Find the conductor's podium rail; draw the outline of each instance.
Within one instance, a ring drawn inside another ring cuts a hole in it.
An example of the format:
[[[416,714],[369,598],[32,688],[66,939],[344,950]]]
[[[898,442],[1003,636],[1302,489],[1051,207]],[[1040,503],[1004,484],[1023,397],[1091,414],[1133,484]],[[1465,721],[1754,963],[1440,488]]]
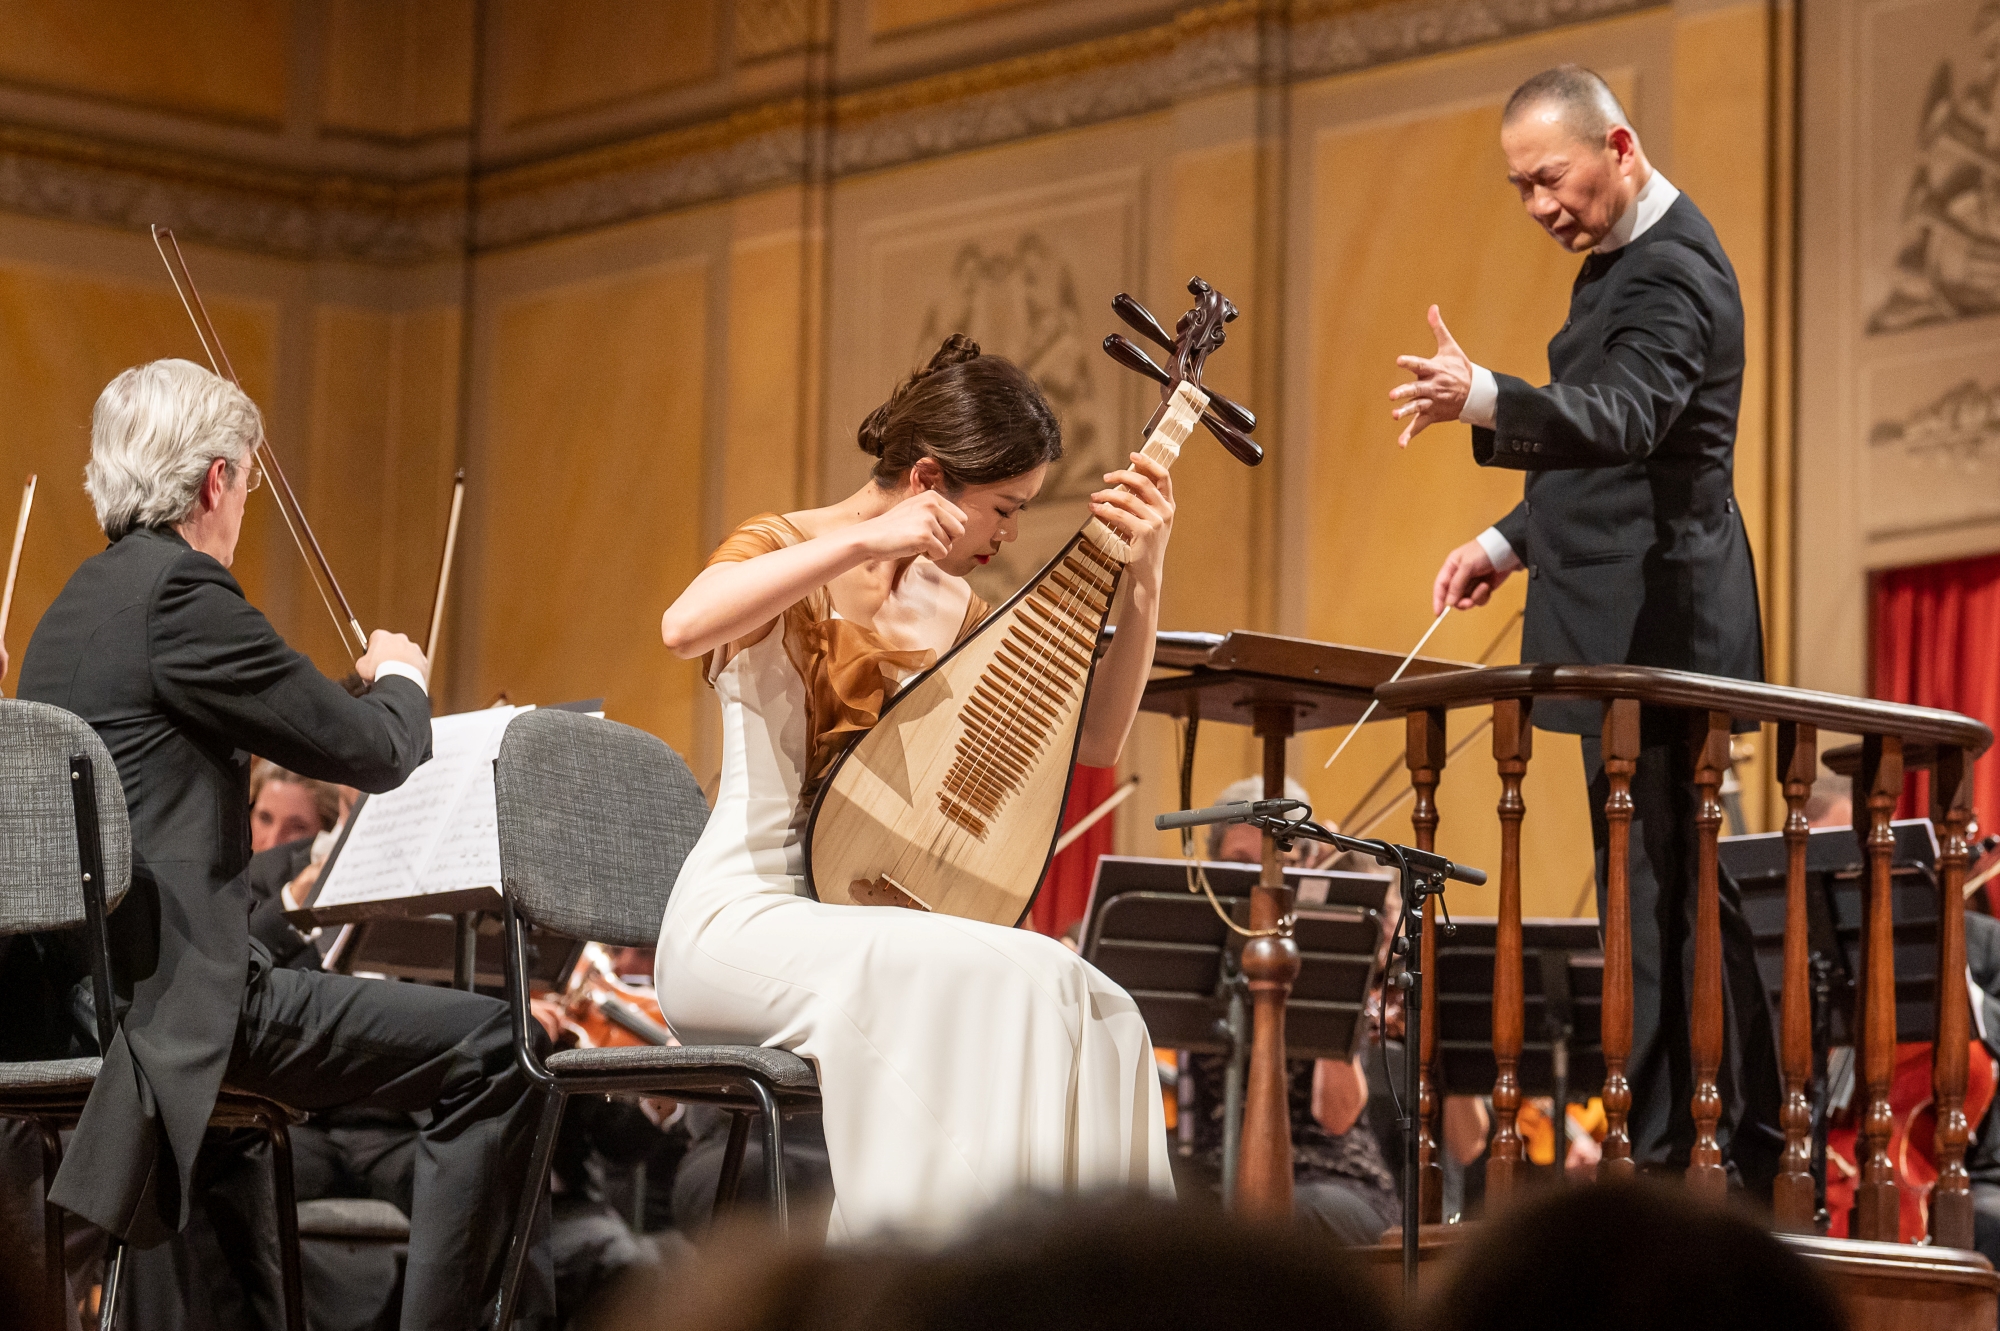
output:
[[[1641,717],[1689,727],[1698,858],[1693,1007],[1689,1045],[1696,1086],[1691,1104],[1696,1134],[1687,1183],[1699,1192],[1721,1196],[1727,1181],[1716,1137],[1721,1105],[1717,1085],[1724,1035],[1718,864],[1722,781],[1730,765],[1729,740],[1738,725],[1776,725],[1775,767],[1787,807],[1780,1050],[1785,1148],[1773,1203],[1779,1228],[1804,1235],[1815,1228],[1808,1089],[1811,1067],[1806,801],[1818,771],[1817,734],[1822,729],[1863,736],[1845,763],[1853,775],[1855,834],[1866,866],[1855,1017],[1862,1104],[1856,1199],[1849,1234],[1860,1240],[1895,1241],[1900,1202],[1889,1150],[1897,1013],[1892,820],[1907,766],[1930,768],[1931,819],[1937,831],[1936,975],[1957,976],[1964,972],[1963,898],[1974,761],[1994,740],[1986,725],[1952,712],[1643,667],[1519,665],[1462,671],[1383,684],[1375,691],[1385,708],[1404,714],[1415,845],[1434,850],[1440,823],[1434,796],[1445,768],[1447,712],[1464,707],[1492,710],[1494,758],[1501,778],[1501,845],[1491,1013],[1495,1128],[1487,1172],[1489,1197],[1502,1200],[1518,1183],[1524,1152],[1518,1129],[1524,1030],[1521,900],[1522,783],[1531,757],[1531,713],[1538,699],[1590,700],[1603,704],[1602,749],[1609,788],[1605,812],[1609,835],[1601,1009],[1604,1103],[1608,1125],[1601,1171],[1614,1179],[1634,1172],[1626,1121],[1632,1100],[1625,1070],[1633,1033],[1628,850],[1633,807],[1630,792],[1641,748]],[[1971,1248],[1974,1210],[1964,1160],[1969,1129],[1964,1110],[1970,1013],[1962,987],[1946,983],[1935,990],[1933,1078],[1937,1179],[1929,1211],[1931,1242],[1944,1248]],[[1435,1146],[1440,1106],[1434,984],[1425,988],[1419,1142],[1425,1221],[1439,1219],[1442,1193]],[[1422,942],[1424,971],[1433,974],[1437,943],[1428,915]]]

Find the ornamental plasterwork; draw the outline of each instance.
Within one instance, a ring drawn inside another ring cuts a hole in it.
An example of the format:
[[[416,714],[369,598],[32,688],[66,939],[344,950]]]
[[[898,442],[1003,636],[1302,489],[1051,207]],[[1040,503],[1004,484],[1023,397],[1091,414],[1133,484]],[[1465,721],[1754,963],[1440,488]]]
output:
[[[1967,473],[1983,472],[2000,459],[2000,382],[1983,388],[1976,380],[1967,379],[1900,419],[1880,421],[1871,428],[1868,441],[1873,447],[1895,449],[1908,459]]]
[[[1299,5],[1289,26],[1262,19],[1254,2],[1225,0],[1150,29],[837,97],[818,114],[808,114],[799,96],[732,112],[723,119],[532,167],[481,175],[474,223],[478,247],[513,245],[664,212],[808,177],[815,125],[832,124],[826,161],[833,175],[874,170],[1165,109],[1175,100],[1253,84],[1344,72],[1645,8],[1644,0],[1406,0],[1353,11]],[[0,209],[131,228],[165,220],[192,239],[282,255],[404,262],[458,253],[464,246],[464,180],[381,182],[339,177],[266,179],[214,162],[190,170],[186,161],[141,149],[77,152],[0,139]],[[760,59],[804,48],[813,0],[745,0],[737,5],[734,38],[739,59]]]
[[[1904,203],[1891,292],[1871,316],[1867,331],[1878,334],[2000,312],[2000,4],[1983,4],[1974,21],[1970,53],[1962,59],[1943,59],[1936,67],[1917,126],[1916,157]]]

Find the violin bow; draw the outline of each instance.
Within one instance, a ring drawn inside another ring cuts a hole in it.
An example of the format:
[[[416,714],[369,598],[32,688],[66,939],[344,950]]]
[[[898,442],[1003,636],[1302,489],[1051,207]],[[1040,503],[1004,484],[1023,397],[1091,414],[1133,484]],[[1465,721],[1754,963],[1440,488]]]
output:
[[[345,646],[350,632],[360,654],[367,654],[367,636],[337,580],[276,455],[267,438],[260,438],[255,448],[272,481],[271,490],[287,528],[314,578],[314,585]],[[241,382],[214,326],[172,230],[155,224],[150,228],[153,240],[214,372],[241,389]]]
[[[435,677],[437,647],[441,628],[448,586],[453,563],[465,489],[464,470],[460,469],[456,473],[434,598],[424,650]]]
[[[4,587],[4,591],[0,591],[0,646],[4,646],[5,633],[10,620],[18,572],[33,504],[37,483],[37,474],[29,473],[24,484]]]

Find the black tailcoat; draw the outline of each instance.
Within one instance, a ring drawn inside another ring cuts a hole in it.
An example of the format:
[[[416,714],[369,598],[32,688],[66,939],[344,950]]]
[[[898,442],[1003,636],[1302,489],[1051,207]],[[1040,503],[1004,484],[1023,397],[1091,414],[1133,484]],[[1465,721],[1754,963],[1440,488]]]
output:
[[[1751,548],[1733,492],[1733,453],[1744,366],[1744,317],[1734,271],[1708,221],[1683,193],[1658,221],[1621,249],[1588,257],[1575,281],[1568,320],[1548,345],[1551,385],[1539,389],[1513,376],[1495,375],[1499,390],[1494,429],[1473,428],[1473,452],[1479,465],[1527,470],[1522,502],[1496,525],[1527,566],[1528,586],[1521,659],[1535,663],[1648,665],[1742,679],[1761,679],[1764,659]],[[1542,729],[1592,735],[1602,728],[1599,703],[1538,701],[1533,720]]]
[[[133,884],[111,919],[113,967],[124,1017],[50,1195],[65,1208],[141,1245],[157,1242],[186,1221],[190,1172],[231,1053],[250,972],[248,767],[252,752],[306,776],[383,792],[399,785],[430,755],[430,710],[424,690],[406,678],[386,677],[363,698],[354,698],[285,643],[221,564],[166,529],[133,531],[81,566],[38,624],[23,662],[20,695],[73,711],[99,732],[118,768],[132,826]],[[53,972],[87,973],[74,932],[40,939]],[[254,964],[270,964],[259,947]]]

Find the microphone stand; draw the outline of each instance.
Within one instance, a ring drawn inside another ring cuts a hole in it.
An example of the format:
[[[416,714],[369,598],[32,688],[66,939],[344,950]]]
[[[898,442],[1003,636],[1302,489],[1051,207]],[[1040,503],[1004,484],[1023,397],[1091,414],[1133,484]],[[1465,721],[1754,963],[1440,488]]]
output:
[[[1421,1088],[1419,1058],[1422,1045],[1423,977],[1421,966],[1422,926],[1430,896],[1442,897],[1447,877],[1477,885],[1485,883],[1484,872],[1457,864],[1433,852],[1383,840],[1358,838],[1334,832],[1310,820],[1310,807],[1291,800],[1267,800],[1159,816],[1155,824],[1166,827],[1215,822],[1244,822],[1270,834],[1282,850],[1289,851],[1294,840],[1307,839],[1368,856],[1379,864],[1398,869],[1403,908],[1391,951],[1404,965],[1393,981],[1405,993],[1406,1046],[1403,1093],[1398,1122],[1403,1136],[1402,1225],[1403,1271],[1406,1308],[1413,1308],[1416,1301],[1421,1215],[1417,1113]],[[1448,935],[1454,931],[1446,910],[1443,927]],[[1286,816],[1285,810],[1302,810],[1298,817]]]

